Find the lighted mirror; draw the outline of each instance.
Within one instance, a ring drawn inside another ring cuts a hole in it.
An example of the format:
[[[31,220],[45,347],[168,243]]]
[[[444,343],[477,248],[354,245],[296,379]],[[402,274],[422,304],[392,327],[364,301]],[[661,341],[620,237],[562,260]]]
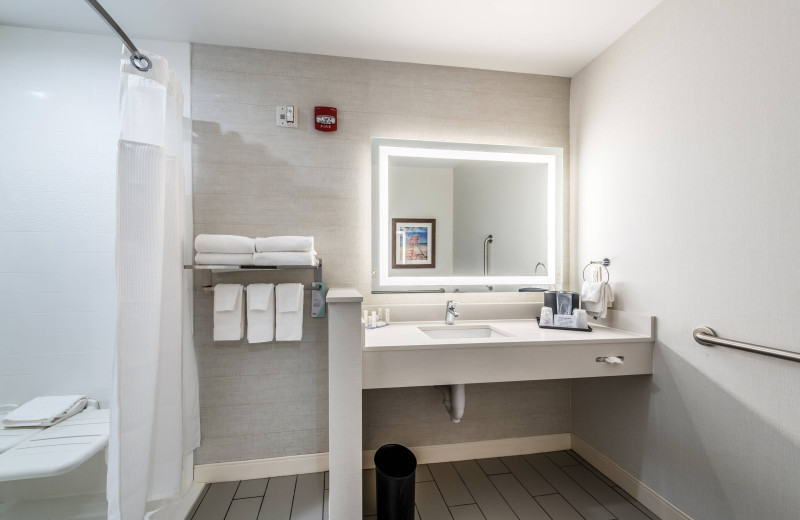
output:
[[[564,152],[559,148],[526,147],[416,141],[374,138],[372,142],[373,189],[372,256],[374,291],[510,291],[545,289],[556,283],[560,207],[558,203]]]

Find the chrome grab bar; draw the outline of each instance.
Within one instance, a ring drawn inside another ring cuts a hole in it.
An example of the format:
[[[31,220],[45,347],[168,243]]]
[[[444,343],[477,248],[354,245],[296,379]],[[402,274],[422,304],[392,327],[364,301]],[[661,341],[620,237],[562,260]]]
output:
[[[719,338],[714,330],[708,327],[698,327],[693,332],[693,337],[697,343],[706,346],[722,346],[782,359],[791,361],[800,362],[800,353],[779,349],[746,343],[728,339]]]
[[[489,268],[488,261],[489,263],[488,255],[489,257],[488,248],[488,244],[493,244],[493,235],[489,234],[484,241],[483,248],[484,257],[483,260],[483,271],[484,276],[488,276],[489,272]]]

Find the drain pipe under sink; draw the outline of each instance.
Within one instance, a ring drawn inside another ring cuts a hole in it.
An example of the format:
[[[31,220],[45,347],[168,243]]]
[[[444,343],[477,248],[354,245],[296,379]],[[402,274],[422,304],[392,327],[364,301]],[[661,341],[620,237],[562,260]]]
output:
[[[450,416],[453,423],[459,423],[464,414],[465,406],[465,384],[455,384],[453,385],[438,385],[435,387],[439,390],[443,397],[443,403]]]

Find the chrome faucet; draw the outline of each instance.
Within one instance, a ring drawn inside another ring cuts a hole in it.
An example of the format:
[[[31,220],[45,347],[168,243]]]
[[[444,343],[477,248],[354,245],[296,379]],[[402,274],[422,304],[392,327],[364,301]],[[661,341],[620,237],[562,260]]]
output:
[[[459,313],[456,309],[457,304],[458,306],[458,301],[454,300],[449,300],[447,303],[445,322],[446,325],[453,325],[455,318],[459,317]]]

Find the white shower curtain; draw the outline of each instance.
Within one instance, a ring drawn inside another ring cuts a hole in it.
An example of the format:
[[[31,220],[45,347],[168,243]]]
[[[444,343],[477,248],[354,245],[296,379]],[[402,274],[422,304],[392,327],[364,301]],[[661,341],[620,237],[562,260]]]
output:
[[[184,181],[182,158],[182,131],[183,95],[180,80],[169,70],[166,59],[146,53],[152,61],[151,71],[139,72],[123,57],[121,71],[120,116],[121,126],[117,165],[117,235],[116,266],[117,288],[117,342],[112,400],[107,487],[109,520],[140,520],[145,517],[148,502],[176,498],[180,495],[183,457],[199,446],[199,420],[197,412],[197,375],[192,341],[183,333],[184,291],[182,229]]]

